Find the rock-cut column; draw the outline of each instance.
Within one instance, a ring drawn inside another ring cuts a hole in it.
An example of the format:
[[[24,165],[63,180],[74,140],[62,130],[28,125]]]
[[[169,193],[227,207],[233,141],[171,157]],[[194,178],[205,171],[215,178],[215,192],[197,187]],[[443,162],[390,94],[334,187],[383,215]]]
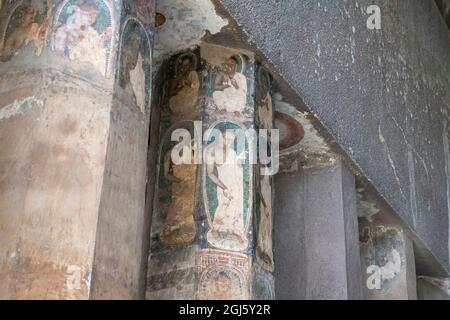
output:
[[[177,299],[222,300],[272,299],[274,290],[272,240],[272,177],[261,173],[264,167],[251,160],[258,136],[248,134],[250,129],[273,129],[273,114],[270,90],[270,75],[256,63],[252,54],[210,44],[202,44],[198,49],[178,55],[169,62],[166,89],[167,96],[163,96],[163,111],[162,130],[165,134],[161,143],[159,185],[152,228],[152,240],[147,293],[147,299]],[[192,154],[193,161],[189,164],[175,164],[173,158],[174,150],[179,153],[177,136],[172,142],[174,131],[183,128],[198,138],[182,152]],[[259,145],[266,144],[270,150],[269,137],[265,140],[259,139]]]
[[[82,299],[103,297],[118,298],[138,298],[144,242],[144,214],[146,179],[146,160],[150,114],[152,25],[153,17],[152,1],[133,2],[106,0],[21,0],[1,2],[0,13],[0,281],[0,299]]]

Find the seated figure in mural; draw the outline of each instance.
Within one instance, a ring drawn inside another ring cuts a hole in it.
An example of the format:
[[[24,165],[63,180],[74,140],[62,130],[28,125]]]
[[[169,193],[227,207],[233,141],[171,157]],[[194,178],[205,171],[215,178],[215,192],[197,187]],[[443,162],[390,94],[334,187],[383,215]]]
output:
[[[141,37],[137,32],[132,32],[124,45],[123,45],[121,57],[121,71],[120,75],[121,79],[121,87],[125,89],[129,93],[136,104],[143,113],[145,110],[145,97],[146,93],[145,78],[145,62],[140,51]]]
[[[167,211],[163,230],[160,235],[160,240],[167,245],[184,245],[189,244],[194,241],[196,234],[196,227],[194,219],[194,214],[197,165],[193,164],[180,164],[176,165],[172,163],[171,156],[172,148],[165,154],[164,161],[164,177],[171,183],[171,201]]]
[[[49,21],[48,17],[40,24],[36,22],[39,15],[39,10],[30,5],[18,10],[21,10],[17,13],[22,15],[21,22],[14,29],[10,35],[6,39],[0,56],[0,60],[4,62],[10,60],[22,46],[33,42],[36,49],[35,54],[39,56],[43,50],[46,32],[48,27]]]
[[[207,234],[207,239],[210,244],[217,248],[226,250],[237,251],[242,251],[247,249],[248,245],[248,240],[246,234],[246,226],[244,220],[244,182],[243,178],[244,172],[242,164],[242,158],[235,150],[234,146],[236,135],[229,132],[224,132],[220,137],[219,143],[211,146],[214,149],[208,152],[213,158],[207,164],[207,177],[216,185],[217,203],[217,207],[214,213],[209,213],[213,216],[210,228]],[[223,154],[221,149],[225,146],[226,161],[216,158],[216,154]]]
[[[179,63],[176,75],[170,89],[171,98],[169,100],[169,106],[171,113],[175,116],[173,117],[182,119],[191,118],[190,114],[195,116],[196,112],[200,85],[199,76],[194,68],[192,59],[188,57],[184,57]]]
[[[98,14],[98,9],[87,1],[81,2],[77,5],[73,5],[69,7],[68,12],[70,15],[65,23],[57,28],[55,34],[55,42],[54,46],[56,51],[66,56],[71,60],[76,60],[82,62],[87,62],[93,65],[97,71],[104,75],[106,72],[107,50],[107,44],[111,41],[112,31],[111,27],[106,28],[102,34],[98,33],[94,26],[97,20]]]
[[[215,78],[213,88],[213,101],[220,111],[225,112],[233,113],[240,116],[246,105],[247,99],[247,82],[246,78],[242,73],[236,72],[237,63],[234,58],[228,58],[219,69]]]
[[[229,300],[241,300],[241,295],[240,293],[241,289],[239,283],[235,283],[230,275],[223,271],[217,275],[215,279],[211,279],[211,284],[208,286],[212,288],[207,288],[205,294],[208,296],[203,299],[208,300],[214,300],[218,301]]]

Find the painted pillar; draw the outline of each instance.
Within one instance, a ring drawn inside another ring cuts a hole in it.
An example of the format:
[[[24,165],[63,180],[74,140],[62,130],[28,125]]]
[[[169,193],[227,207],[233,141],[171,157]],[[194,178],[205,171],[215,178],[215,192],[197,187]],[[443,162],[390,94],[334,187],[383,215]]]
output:
[[[345,300],[362,299],[362,282],[360,260],[358,244],[358,234],[355,181],[353,173],[337,158],[332,165],[303,168],[280,173],[275,180],[277,206],[275,214],[275,255],[276,267],[275,271],[277,299],[299,300]]]
[[[147,151],[150,111],[151,58],[153,13],[152,1],[123,2],[116,0],[21,0],[1,2],[0,15],[0,277],[0,299],[84,299],[102,297],[135,298],[139,296],[139,287],[144,241],[143,229],[145,199]]]
[[[376,215],[371,222],[364,218],[360,219],[359,225],[361,258],[364,288],[364,298],[367,300],[417,300],[415,261],[412,241],[406,234],[402,228],[393,224],[384,223]]]
[[[203,44],[196,50],[187,52],[174,57],[166,67],[168,76],[163,103],[162,130],[164,137],[161,142],[159,183],[152,226],[152,240],[147,293],[147,299],[190,299],[211,300],[236,299],[273,299],[272,206],[272,177],[260,175],[259,165],[252,165],[249,157],[251,145],[247,142],[240,145],[232,131],[244,133],[246,129],[272,128],[273,124],[269,74],[256,64],[252,54],[210,44]],[[178,143],[170,141],[172,134],[179,128],[185,128],[193,136],[197,133],[197,141],[185,149],[185,154],[200,155],[196,164],[175,164],[171,156]],[[227,162],[219,161],[220,148],[224,152]]]

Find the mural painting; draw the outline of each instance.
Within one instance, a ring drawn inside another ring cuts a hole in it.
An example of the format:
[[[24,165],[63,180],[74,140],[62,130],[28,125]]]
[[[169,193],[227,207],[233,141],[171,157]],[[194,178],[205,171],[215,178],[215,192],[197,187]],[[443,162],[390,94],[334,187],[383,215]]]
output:
[[[151,45],[146,32],[142,25],[136,19],[129,19],[126,23],[122,34],[122,38],[120,58],[119,79],[119,84],[132,99],[135,104],[144,113],[148,110],[147,106],[150,104],[151,80]]]
[[[228,114],[231,114],[236,117],[241,117],[246,116],[248,112],[247,108],[248,90],[247,78],[245,74],[247,62],[244,56],[236,55],[225,59],[220,65],[214,65],[208,66],[210,70],[209,74],[211,85],[210,92],[206,94],[211,97],[211,102],[209,106],[210,111]]]
[[[159,196],[160,210],[163,221],[162,230],[159,237],[161,242],[166,245],[175,246],[187,245],[193,242],[196,236],[196,224],[194,219],[196,182],[197,170],[198,165],[194,164],[173,164],[171,154],[176,143],[170,141],[171,133],[177,128],[184,128],[193,133],[193,122],[185,122],[176,126],[166,134],[162,143],[160,167]]]
[[[274,272],[273,249],[272,245],[273,237],[273,217],[272,194],[272,180],[270,176],[259,174],[259,183],[258,190],[259,202],[257,207],[256,226],[257,233],[256,250],[256,258],[263,268],[270,272]],[[270,86],[270,75],[260,66],[258,70],[256,97],[257,111],[257,122],[259,128],[269,130],[273,128],[273,109]],[[270,144],[266,150],[271,150]],[[260,143],[268,143],[261,140]]]
[[[49,0],[47,2],[39,1],[34,1],[28,0],[15,3],[15,7],[12,8],[12,12],[4,32],[0,46],[0,61],[5,62],[11,60],[18,52],[22,47],[29,44],[33,44],[36,56],[41,56],[44,46],[50,18],[52,13],[51,1]]]
[[[169,99],[169,107],[172,120],[176,121],[178,119],[182,120],[195,119],[198,114],[198,103],[200,84],[199,76],[197,70],[197,56],[193,53],[189,52],[181,55],[175,62],[174,79],[171,81],[169,91],[170,98]]]
[[[147,24],[151,24],[153,20],[153,0],[135,0],[134,3],[137,17],[144,23]]]
[[[258,69],[256,96],[258,110],[257,114],[258,114],[257,120],[259,128],[269,130],[273,128],[273,106],[271,92],[271,83],[270,76],[261,66]]]
[[[245,255],[214,250],[203,250],[198,253],[197,261],[198,271],[197,300],[247,300],[249,297],[249,275],[250,263],[249,258]]]
[[[272,190],[271,177],[266,175],[260,175],[260,200],[258,216],[256,255],[258,261],[267,271],[274,272],[273,249],[272,245],[273,237],[273,223]]]
[[[259,264],[255,263],[252,267],[252,272],[251,276],[252,278],[251,283],[252,281],[252,300],[275,300],[275,285],[274,276],[261,267]]]
[[[110,55],[114,51],[112,47],[113,27],[113,18],[110,7],[111,4],[101,0],[70,0],[62,3],[58,10],[55,20],[53,43],[53,50],[73,61],[90,64],[102,75],[107,76],[110,70],[110,63],[114,58]]]
[[[248,157],[248,142],[243,146],[237,143],[239,131],[244,132],[244,127],[232,122],[220,122],[212,127],[220,132],[217,143],[209,136],[205,152],[211,157],[211,161],[206,161],[204,176],[205,199],[209,224],[209,230],[207,234],[207,240],[209,244],[218,249],[234,251],[246,251],[249,245],[247,234],[251,211],[252,170]],[[225,157],[219,156],[224,153]]]

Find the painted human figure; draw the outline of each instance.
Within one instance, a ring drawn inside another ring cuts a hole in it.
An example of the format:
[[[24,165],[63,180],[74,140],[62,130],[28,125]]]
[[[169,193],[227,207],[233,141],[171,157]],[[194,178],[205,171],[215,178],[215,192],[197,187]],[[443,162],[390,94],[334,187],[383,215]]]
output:
[[[208,153],[214,158],[207,162],[206,168],[208,177],[217,186],[217,207],[213,215],[212,223],[210,229],[207,234],[207,239],[210,244],[217,248],[234,251],[244,251],[248,246],[248,240],[246,236],[246,226],[244,220],[244,185],[243,177],[244,173],[242,163],[242,155],[238,155],[234,146],[236,135],[230,131],[219,135],[220,139],[219,143],[211,146],[211,148],[215,148]],[[225,146],[226,161],[216,156],[223,153],[223,146]]]
[[[198,73],[194,70],[192,58],[184,57],[179,63],[176,75],[170,89],[171,98],[169,100],[169,107],[171,112],[175,118],[186,118],[186,115],[196,114],[196,108],[198,99],[200,84]]]
[[[98,16],[98,9],[94,6],[86,2],[82,4],[70,6],[68,10],[70,16],[64,24],[58,27],[55,33],[55,50],[60,53],[66,56],[71,60],[76,60],[82,62],[87,62],[93,65],[97,71],[104,75],[106,74],[107,48],[107,44],[111,41],[112,31],[111,27],[106,28],[102,34],[99,34],[94,27]]]
[[[240,116],[246,105],[247,97],[247,82],[246,78],[242,73],[236,72],[237,63],[234,58],[228,58],[221,66],[218,70],[213,87],[214,90],[213,95],[214,102],[220,111],[225,112],[233,113]]]
[[[221,272],[217,277],[217,278],[213,280],[214,288],[207,299],[212,300],[217,300],[221,301],[226,300],[238,300],[241,298],[236,294],[233,289],[233,282],[229,275],[228,276],[225,272]]]
[[[140,19],[147,24],[151,22],[153,4],[153,0],[135,0],[135,5],[137,9],[137,14]]]
[[[194,219],[195,191],[197,169],[197,165],[193,164],[173,164],[171,158],[172,148],[165,154],[164,161],[164,176],[171,185],[171,201],[167,212],[163,230],[160,235],[160,240],[167,245],[185,245],[194,241],[196,234],[196,227]]]
[[[130,93],[134,101],[143,113],[145,110],[146,83],[145,66],[146,62],[145,62],[140,50],[141,40],[141,36],[136,32],[132,32],[123,47],[121,57],[121,72],[120,76],[122,77],[121,86]]]
[[[46,32],[48,27],[49,19],[48,17],[40,24],[36,21],[39,15],[39,10],[30,5],[23,9],[23,16],[20,24],[16,27],[5,41],[2,51],[0,55],[0,60],[4,62],[9,60],[14,56],[19,48],[32,42],[34,43],[36,49],[35,54],[39,56],[43,50]]]
[[[266,175],[262,175],[260,181],[260,219],[258,227],[257,243],[256,252],[257,257],[268,271],[273,271],[273,264],[274,266],[273,258],[272,235],[273,226],[272,205],[272,194],[270,176]]]
[[[264,74],[264,76],[261,76],[259,85],[260,87],[258,91],[259,92],[258,96],[259,106],[258,110],[259,118],[259,122],[262,129],[273,129],[273,105],[270,90],[270,85],[269,80],[267,74]]]

